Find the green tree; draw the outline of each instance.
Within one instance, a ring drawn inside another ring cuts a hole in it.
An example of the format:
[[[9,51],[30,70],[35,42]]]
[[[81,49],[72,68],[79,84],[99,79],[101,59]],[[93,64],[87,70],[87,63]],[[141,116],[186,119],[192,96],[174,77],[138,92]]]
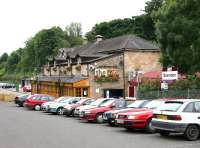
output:
[[[7,53],[3,53],[1,57],[0,58],[0,65],[2,62],[6,62],[8,58],[8,54]]]
[[[162,7],[158,11],[153,13],[154,18],[156,23],[156,28],[157,38],[160,45],[162,54],[161,61],[164,66],[176,66],[180,72],[185,73],[193,73],[200,70],[200,59],[199,61],[200,53],[200,16],[200,1],[196,0],[166,0]]]

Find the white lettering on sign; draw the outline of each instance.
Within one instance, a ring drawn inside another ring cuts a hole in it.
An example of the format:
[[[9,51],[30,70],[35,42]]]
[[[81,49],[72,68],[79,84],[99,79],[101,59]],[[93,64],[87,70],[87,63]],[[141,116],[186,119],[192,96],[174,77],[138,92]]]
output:
[[[162,74],[162,80],[177,80],[178,78],[178,71],[163,71]]]
[[[95,76],[107,76],[108,74],[107,69],[95,69]]]

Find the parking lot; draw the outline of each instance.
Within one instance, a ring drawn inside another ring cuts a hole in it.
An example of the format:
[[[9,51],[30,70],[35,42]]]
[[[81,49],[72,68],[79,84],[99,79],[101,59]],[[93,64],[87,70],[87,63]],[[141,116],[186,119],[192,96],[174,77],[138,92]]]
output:
[[[162,137],[158,134],[148,134],[142,131],[128,132],[123,128],[114,127],[110,127],[106,124],[99,124],[83,122],[77,119],[69,118],[61,116],[54,115],[37,111],[28,110],[25,108],[20,108],[12,103],[6,103],[0,102],[0,148],[64,148],[68,147],[73,148],[133,148],[180,148],[196,148],[200,147],[200,139],[194,142],[186,141],[182,136],[178,135],[173,135],[166,138]]]

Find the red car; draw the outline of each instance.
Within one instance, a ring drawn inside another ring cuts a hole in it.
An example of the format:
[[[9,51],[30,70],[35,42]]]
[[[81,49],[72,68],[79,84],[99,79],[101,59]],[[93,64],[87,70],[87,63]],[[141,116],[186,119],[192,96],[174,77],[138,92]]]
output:
[[[82,114],[81,113],[80,117],[82,120],[93,121],[99,123],[103,123],[104,121],[103,117],[103,113],[113,109],[116,108],[117,108],[124,105],[125,100],[123,99],[110,99],[110,100],[102,104],[98,107],[90,109],[84,110]]]
[[[41,108],[41,104],[49,101],[53,101],[54,99],[55,98],[49,95],[43,94],[35,94],[33,95],[32,95],[26,99],[25,104],[26,107],[31,109],[40,110]]]
[[[80,106],[87,105],[89,105],[92,101],[93,103],[94,99],[87,98],[83,98],[85,99],[82,99],[75,104],[69,104],[64,107],[64,110],[63,115],[70,116],[74,116],[72,117],[76,116],[74,114],[75,109]]]
[[[167,100],[162,99],[164,100],[153,100],[146,105],[145,104],[144,108],[139,109],[135,109],[124,113],[120,113],[117,115],[116,122],[117,124],[122,126],[126,128],[127,130],[138,129],[144,129],[148,132],[151,133],[155,132],[154,128],[152,128],[151,123],[151,122],[153,115],[153,110],[160,106],[160,105],[165,104],[163,103]]]

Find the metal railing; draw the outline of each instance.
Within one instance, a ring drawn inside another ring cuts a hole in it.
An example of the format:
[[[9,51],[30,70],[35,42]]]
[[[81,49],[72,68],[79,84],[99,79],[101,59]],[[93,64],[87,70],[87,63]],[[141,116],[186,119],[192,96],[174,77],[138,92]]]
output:
[[[167,98],[173,98],[182,99],[180,98],[185,99],[200,99],[200,89],[189,89],[185,90],[176,90],[160,91],[152,91],[142,92],[138,91],[138,98],[141,99],[150,99]]]

